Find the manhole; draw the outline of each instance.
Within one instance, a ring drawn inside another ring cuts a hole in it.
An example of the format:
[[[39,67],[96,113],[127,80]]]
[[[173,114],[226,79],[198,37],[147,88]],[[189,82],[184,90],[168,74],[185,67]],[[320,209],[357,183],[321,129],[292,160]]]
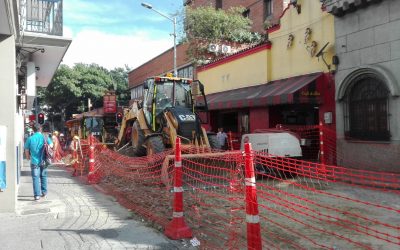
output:
[[[44,208],[42,209],[36,209],[23,211],[22,210],[21,215],[29,215],[38,214],[49,213],[50,211],[50,209],[48,208]]]

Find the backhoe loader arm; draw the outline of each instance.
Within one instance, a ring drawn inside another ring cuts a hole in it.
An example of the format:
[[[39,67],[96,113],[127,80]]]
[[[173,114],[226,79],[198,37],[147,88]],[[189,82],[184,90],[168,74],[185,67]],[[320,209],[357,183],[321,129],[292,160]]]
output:
[[[124,138],[126,134],[128,128],[130,128],[131,124],[134,119],[136,119],[138,112],[138,103],[135,101],[130,108],[124,109],[122,123],[121,121],[120,129],[118,135],[118,137],[116,143],[115,143],[117,147],[120,147],[127,143],[128,143]]]

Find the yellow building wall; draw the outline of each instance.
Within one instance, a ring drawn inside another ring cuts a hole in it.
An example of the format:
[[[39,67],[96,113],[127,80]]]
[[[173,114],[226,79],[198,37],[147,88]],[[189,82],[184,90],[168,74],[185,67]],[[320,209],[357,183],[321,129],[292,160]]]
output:
[[[266,48],[253,54],[216,66],[211,67],[197,73],[198,78],[205,86],[205,90],[206,94],[210,94],[218,92],[255,85],[267,83],[267,76],[268,66],[266,58],[269,52]]]
[[[315,72],[327,72],[328,70],[322,60],[310,55],[310,47],[312,40],[317,42],[316,53],[328,42],[330,43],[324,51],[327,52],[324,56],[329,65],[334,53],[334,43],[335,39],[334,28],[334,20],[333,16],[321,10],[321,4],[319,0],[297,0],[301,7],[301,12],[299,15],[296,10],[291,4],[280,20],[280,28],[269,34],[269,39],[273,46],[269,49],[266,48],[253,54],[246,55],[216,66],[206,65],[206,70],[200,70],[197,75],[199,80],[205,85],[205,90],[206,94],[210,94],[234,89],[262,84],[272,81]],[[308,27],[312,30],[310,40],[305,42],[305,32]],[[295,36],[291,48],[287,48],[289,34]]]
[[[324,56],[328,64],[331,64],[334,53],[335,38],[334,29],[334,17],[326,12],[321,10],[321,4],[319,0],[299,0],[297,1],[301,8],[301,13],[298,14],[297,9],[290,5],[280,20],[280,29],[269,34],[269,39],[272,43],[271,54],[272,65],[271,74],[271,80],[275,80],[316,72],[328,72],[328,69],[321,59],[311,55],[310,53],[312,40],[317,42],[316,53],[329,41],[329,44],[324,51],[327,52]],[[311,35],[309,40],[305,40],[305,35],[307,27],[311,29]],[[292,46],[288,48],[288,43],[289,33],[294,36]]]

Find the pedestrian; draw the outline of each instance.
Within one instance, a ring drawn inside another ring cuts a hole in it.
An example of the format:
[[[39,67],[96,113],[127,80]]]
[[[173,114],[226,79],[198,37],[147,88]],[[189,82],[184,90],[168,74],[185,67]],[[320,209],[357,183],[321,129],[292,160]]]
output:
[[[63,164],[62,159],[63,155],[64,155],[60,142],[58,138],[59,133],[58,131],[54,131],[52,135],[52,139],[54,147],[53,146],[54,152],[54,163],[59,163]]]
[[[47,167],[44,161],[45,155],[44,149],[45,139],[50,147],[54,146],[53,145],[50,137],[45,138],[45,137],[42,133],[42,126],[36,123],[33,127],[34,134],[28,138],[24,146],[26,159],[30,160],[31,173],[33,184],[34,200],[37,201],[42,197],[45,198],[47,194]]]
[[[75,135],[70,145],[70,149],[72,152],[72,159],[71,163],[73,166],[74,170],[72,174],[73,177],[78,176],[78,169],[80,166],[79,156],[78,152],[80,149],[80,140],[78,136],[76,135]]]
[[[219,129],[218,127],[217,139],[221,147],[221,149],[226,149],[227,134],[225,133],[223,128],[221,126]]]

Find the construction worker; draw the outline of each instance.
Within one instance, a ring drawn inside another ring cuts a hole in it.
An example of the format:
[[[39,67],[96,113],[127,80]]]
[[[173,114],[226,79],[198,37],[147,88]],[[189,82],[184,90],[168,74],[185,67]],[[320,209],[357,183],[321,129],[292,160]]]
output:
[[[76,135],[75,135],[70,145],[70,149],[72,152],[72,163],[74,170],[72,176],[77,176],[78,174],[78,170],[80,162],[79,161],[79,156],[78,152],[80,148],[80,144],[79,137]]]

